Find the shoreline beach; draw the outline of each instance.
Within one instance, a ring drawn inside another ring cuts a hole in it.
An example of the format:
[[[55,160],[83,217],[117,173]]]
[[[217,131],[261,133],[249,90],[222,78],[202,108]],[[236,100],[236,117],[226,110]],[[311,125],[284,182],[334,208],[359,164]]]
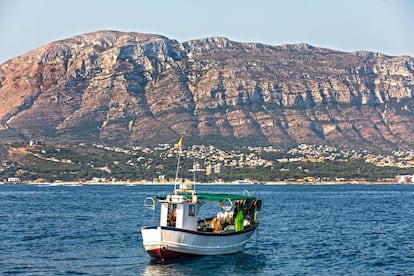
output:
[[[282,181],[276,182],[254,183],[249,184],[245,183],[226,182],[196,183],[194,184],[198,185],[247,185],[245,186],[254,185],[397,185],[401,184],[408,185],[413,185],[414,183],[401,183],[394,181],[356,181],[349,180],[351,181],[321,181],[317,182],[295,181]],[[77,181],[68,182],[64,181],[46,182],[18,182],[14,183],[6,182],[0,182],[0,185],[4,185],[7,184],[11,185],[16,184],[33,185],[56,186],[70,186],[93,185],[123,185],[127,186],[146,185],[174,185],[174,182],[153,182],[142,180],[144,181],[117,181],[95,182],[87,181],[83,182]]]

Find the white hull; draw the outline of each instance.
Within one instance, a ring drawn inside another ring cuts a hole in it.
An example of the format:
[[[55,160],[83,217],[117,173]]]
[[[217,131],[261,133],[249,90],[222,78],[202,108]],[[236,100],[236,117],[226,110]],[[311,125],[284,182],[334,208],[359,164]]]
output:
[[[184,256],[209,255],[219,255],[230,254],[242,251],[248,241],[256,228],[251,228],[247,230],[238,232],[222,232],[218,233],[212,232],[202,232],[192,231],[169,227],[153,226],[155,227],[142,227],[141,229],[145,250],[153,257],[165,259],[175,258]]]

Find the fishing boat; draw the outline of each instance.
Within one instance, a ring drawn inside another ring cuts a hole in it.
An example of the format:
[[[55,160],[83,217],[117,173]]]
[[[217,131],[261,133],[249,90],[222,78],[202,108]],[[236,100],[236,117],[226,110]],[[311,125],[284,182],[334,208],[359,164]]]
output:
[[[178,173],[181,154],[179,152],[175,184],[173,192],[164,196],[147,197],[144,202],[145,206],[155,211],[159,204],[159,225],[141,226],[141,231],[144,248],[151,257],[167,260],[183,257],[211,255],[233,254],[242,251],[259,224],[259,213],[262,207],[262,201],[245,191],[239,195],[229,194],[197,193],[195,182],[189,183],[178,177]],[[203,215],[202,208],[210,204],[214,204],[218,207],[212,215]],[[182,146],[182,139],[177,145]]]

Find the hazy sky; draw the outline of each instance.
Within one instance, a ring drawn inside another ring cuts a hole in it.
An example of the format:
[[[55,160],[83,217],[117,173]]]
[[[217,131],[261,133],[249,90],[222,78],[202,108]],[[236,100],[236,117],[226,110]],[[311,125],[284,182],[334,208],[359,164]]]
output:
[[[260,42],[265,44],[276,45],[292,43],[307,43],[316,46],[351,52],[359,50],[368,50],[391,55],[407,55],[414,56],[414,1],[410,0],[272,0],[160,0],[130,1],[118,0],[114,1],[100,0],[0,0],[0,63],[39,47],[49,42],[80,34],[104,29],[109,30],[130,31],[159,34],[181,42],[193,39],[214,36],[222,36],[233,40],[247,42]]]

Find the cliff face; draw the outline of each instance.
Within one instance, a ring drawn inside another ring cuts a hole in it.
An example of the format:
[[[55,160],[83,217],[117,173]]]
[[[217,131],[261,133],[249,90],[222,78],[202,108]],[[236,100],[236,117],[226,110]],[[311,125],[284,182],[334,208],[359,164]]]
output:
[[[298,143],[327,144],[348,148],[389,149],[414,146],[414,57],[392,57],[370,52],[345,53],[303,44],[279,46],[235,42],[224,38],[209,38],[180,43],[158,35],[101,31],[51,43],[0,65],[0,141],[23,139],[76,142],[85,141],[100,141],[110,144],[126,145],[151,144],[176,141],[178,136],[193,137],[198,136],[203,140],[244,141],[250,144],[272,144],[276,146],[286,146]]]

